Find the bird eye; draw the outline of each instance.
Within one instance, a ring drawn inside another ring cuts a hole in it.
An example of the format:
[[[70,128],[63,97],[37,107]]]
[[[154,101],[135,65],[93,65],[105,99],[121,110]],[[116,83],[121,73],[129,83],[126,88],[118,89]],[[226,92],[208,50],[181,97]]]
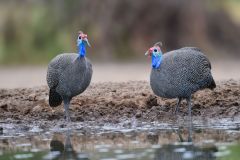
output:
[[[79,36],[78,39],[81,39],[81,36]]]
[[[157,49],[154,49],[154,52],[157,52]]]

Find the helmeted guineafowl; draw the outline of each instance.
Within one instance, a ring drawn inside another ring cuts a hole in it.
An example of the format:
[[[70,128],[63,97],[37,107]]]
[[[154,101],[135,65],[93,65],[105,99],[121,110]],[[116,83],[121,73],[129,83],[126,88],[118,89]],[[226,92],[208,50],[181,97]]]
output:
[[[160,48],[161,46],[161,42],[158,42],[144,54],[151,56],[152,60],[152,69],[150,77],[150,84],[153,91],[156,95],[161,97],[168,98],[178,98],[177,107],[176,105],[175,114],[178,110],[178,108],[182,99],[187,99],[189,119],[191,123],[191,95],[195,92],[202,89],[206,88],[215,89],[216,85],[211,73],[211,65],[209,61],[206,56],[202,53],[200,49],[193,47],[186,47],[168,52],[163,54]]]
[[[68,122],[70,121],[69,110],[69,105],[72,98],[73,97],[83,92],[89,85],[91,80],[92,74],[92,66],[88,59],[85,57],[86,53],[86,45],[90,46],[89,41],[88,43],[87,35],[80,31],[77,40],[78,54],[74,53],[64,53],[59,55],[52,59],[48,66],[47,75],[47,83],[50,89],[49,96],[49,106],[54,107],[59,106],[63,100],[64,104],[65,116]]]

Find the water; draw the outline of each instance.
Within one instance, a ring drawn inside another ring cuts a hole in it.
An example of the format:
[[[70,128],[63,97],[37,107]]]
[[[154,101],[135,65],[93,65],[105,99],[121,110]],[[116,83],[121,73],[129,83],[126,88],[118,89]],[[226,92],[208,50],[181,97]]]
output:
[[[64,128],[58,129],[54,128],[50,130],[42,130],[35,126],[24,132],[13,131],[5,131],[0,136],[0,160],[42,160],[61,160],[65,159],[70,160],[186,160],[206,160],[235,158],[234,156],[238,157],[240,152],[239,142],[240,136],[239,123],[219,123],[212,127],[200,125],[195,125],[192,138],[194,142],[188,142],[188,130],[185,128],[172,125],[165,123],[158,123],[154,122],[150,123],[135,124],[135,121],[132,126],[106,124],[102,126],[94,126],[82,127],[81,124],[75,124],[69,128]]]

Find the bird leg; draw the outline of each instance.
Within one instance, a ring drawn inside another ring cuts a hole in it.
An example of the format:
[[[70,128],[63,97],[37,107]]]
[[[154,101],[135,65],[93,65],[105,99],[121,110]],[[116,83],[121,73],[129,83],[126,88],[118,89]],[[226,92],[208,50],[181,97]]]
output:
[[[174,114],[177,115],[180,103],[181,103],[182,98],[178,98],[177,106],[176,107],[174,111]]]
[[[69,108],[70,100],[68,99],[64,99],[64,109],[65,117],[67,122],[71,122],[69,112]]]
[[[184,142],[184,140],[182,136],[180,127],[178,127],[177,131],[178,137],[179,135],[179,140],[180,142]]]
[[[189,131],[188,140],[190,142],[192,142],[192,122],[191,107],[191,97],[190,97],[188,98],[187,98],[188,112],[188,121],[189,129],[188,127]]]

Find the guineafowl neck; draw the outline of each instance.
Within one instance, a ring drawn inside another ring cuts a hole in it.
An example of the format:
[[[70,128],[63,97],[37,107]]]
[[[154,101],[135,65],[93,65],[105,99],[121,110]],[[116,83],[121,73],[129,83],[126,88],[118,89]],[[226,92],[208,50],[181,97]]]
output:
[[[82,43],[78,45],[78,51],[79,57],[85,57],[86,53],[86,48],[84,43]]]
[[[156,56],[152,56],[152,68],[157,69],[159,68],[162,61],[162,55],[158,55]]]

